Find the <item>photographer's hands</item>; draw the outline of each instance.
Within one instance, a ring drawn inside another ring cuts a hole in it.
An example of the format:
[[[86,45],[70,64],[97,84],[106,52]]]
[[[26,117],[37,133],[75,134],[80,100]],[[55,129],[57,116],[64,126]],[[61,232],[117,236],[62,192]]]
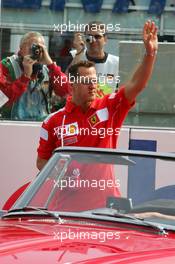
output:
[[[77,33],[74,34],[73,45],[73,46],[77,51],[76,55],[77,55],[84,51],[85,45],[85,41],[83,39],[82,33],[77,32]]]
[[[35,60],[34,61],[31,57],[31,55],[27,55],[23,57],[23,62],[22,62],[24,70],[24,75],[29,78],[31,78],[31,77],[33,70],[33,65],[38,62],[42,64],[49,65],[53,63],[53,62],[49,54],[48,53],[47,49],[45,45],[40,44],[39,46],[42,48],[42,52],[41,52],[39,61]]]
[[[66,70],[66,74],[68,74],[68,71],[71,66],[77,63],[81,60],[82,60],[82,55],[84,54],[85,46],[85,40],[84,42],[82,33],[78,32],[77,31],[74,35],[73,44],[73,48],[76,49],[76,53],[72,53],[73,60],[72,61],[69,65]]]
[[[40,55],[40,58],[38,62],[42,64],[49,65],[53,63],[53,62],[47,50],[46,46],[42,44],[37,44],[41,47],[42,51]],[[34,63],[37,62],[36,60]]]
[[[33,60],[30,56],[31,55],[27,55],[23,57],[23,61],[22,62],[24,70],[24,74],[27,78],[31,78],[32,73],[33,69],[33,65],[37,62],[37,60]]]

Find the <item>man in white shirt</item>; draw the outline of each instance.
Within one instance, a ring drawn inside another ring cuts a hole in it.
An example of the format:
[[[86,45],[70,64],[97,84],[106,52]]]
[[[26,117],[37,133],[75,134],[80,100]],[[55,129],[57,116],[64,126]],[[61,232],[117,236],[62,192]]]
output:
[[[98,88],[97,93],[98,97],[102,97],[107,94],[114,92],[119,81],[118,71],[119,69],[119,57],[108,53],[104,51],[104,47],[107,42],[107,34],[105,24],[97,21],[93,21],[86,25],[84,34],[80,33],[75,33],[73,43],[75,49],[71,53],[73,57],[73,61],[72,61],[71,65],[75,64],[81,60],[88,60],[94,62],[97,74],[98,80]]]

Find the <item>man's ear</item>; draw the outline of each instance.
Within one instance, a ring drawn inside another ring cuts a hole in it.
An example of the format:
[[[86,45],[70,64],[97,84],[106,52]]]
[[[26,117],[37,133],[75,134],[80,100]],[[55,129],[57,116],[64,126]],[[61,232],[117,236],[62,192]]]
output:
[[[18,55],[23,57],[23,49],[21,47],[18,52]]]
[[[25,45],[21,45],[19,50],[18,54],[23,57],[25,53],[26,47],[25,49]]]

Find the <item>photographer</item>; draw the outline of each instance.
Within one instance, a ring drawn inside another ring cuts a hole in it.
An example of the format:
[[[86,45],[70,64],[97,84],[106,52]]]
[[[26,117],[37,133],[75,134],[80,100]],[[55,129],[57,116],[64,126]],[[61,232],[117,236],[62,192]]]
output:
[[[71,51],[73,58],[71,65],[78,63],[81,60],[88,60],[94,62],[97,74],[98,79],[98,83],[97,96],[102,97],[106,94],[113,93],[116,89],[117,85],[119,82],[118,69],[119,71],[119,57],[105,52],[104,48],[108,40],[107,35],[107,28],[105,24],[101,22],[97,21],[93,21],[86,25],[84,34],[82,33],[75,33],[73,43],[75,50]]]
[[[60,83],[55,81],[54,83],[55,77],[66,78],[66,77],[61,71],[59,67],[55,65],[49,55],[45,46],[44,39],[40,33],[36,32],[27,32],[22,38],[20,42],[20,47],[19,51],[17,55],[15,54],[2,60],[1,64],[2,68],[2,73],[5,79],[5,86],[1,87],[1,90],[8,98],[7,106],[12,106],[11,113],[11,118],[17,120],[43,120],[50,112],[50,102],[52,93],[52,89],[56,95],[62,96],[66,96],[69,92],[69,86],[68,82]]]

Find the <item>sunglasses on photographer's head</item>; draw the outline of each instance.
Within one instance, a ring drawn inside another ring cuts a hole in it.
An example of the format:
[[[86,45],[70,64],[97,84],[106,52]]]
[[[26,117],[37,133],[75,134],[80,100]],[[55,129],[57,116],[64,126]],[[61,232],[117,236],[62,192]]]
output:
[[[88,34],[90,35],[86,35],[85,39],[86,37],[86,40],[87,43],[91,43],[95,40],[98,40],[105,36],[105,34],[101,34],[100,36],[100,34],[92,35]]]

